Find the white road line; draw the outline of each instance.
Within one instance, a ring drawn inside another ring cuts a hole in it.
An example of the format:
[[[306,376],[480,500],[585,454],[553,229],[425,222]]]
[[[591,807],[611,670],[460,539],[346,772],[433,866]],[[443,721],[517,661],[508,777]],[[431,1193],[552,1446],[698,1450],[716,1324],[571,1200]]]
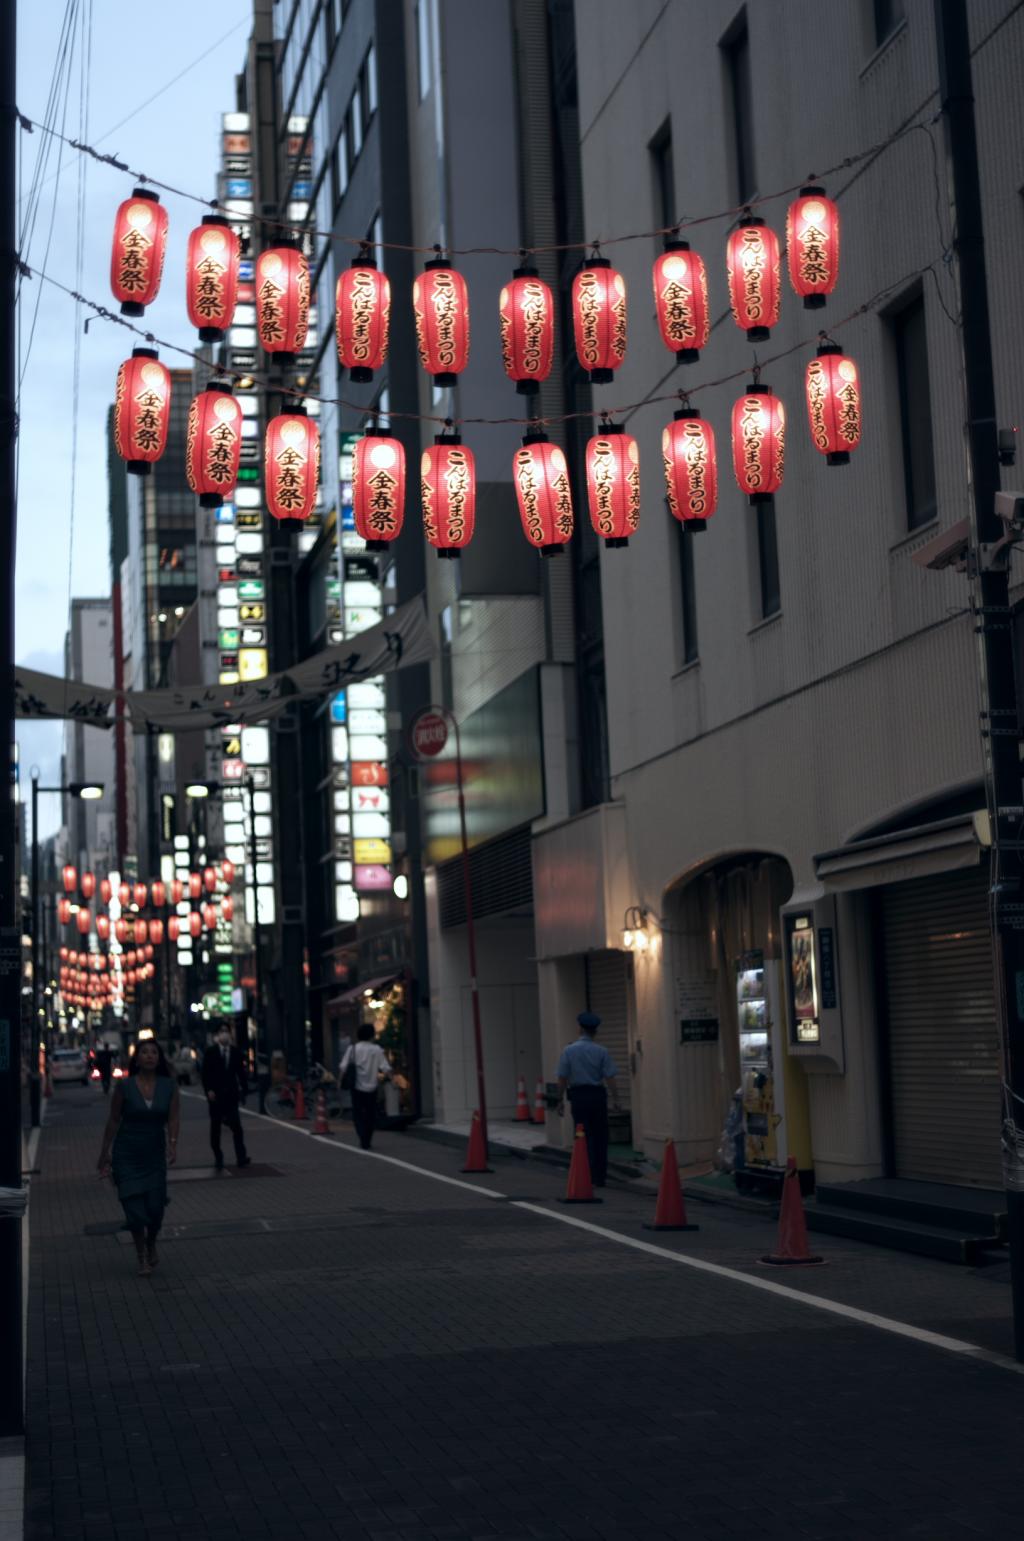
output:
[[[816,1295],[809,1294],[777,1282],[621,1234],[575,1216],[523,1200],[509,1200],[510,1207],[528,1212],[682,1267],[705,1273],[857,1323],[1024,1376],[1024,1364],[989,1349]],[[506,1194],[441,1174],[394,1157],[340,1143],[271,1116],[241,1108],[242,1112],[311,1139],[326,1147],[389,1164],[437,1182],[491,1198],[504,1199]]]

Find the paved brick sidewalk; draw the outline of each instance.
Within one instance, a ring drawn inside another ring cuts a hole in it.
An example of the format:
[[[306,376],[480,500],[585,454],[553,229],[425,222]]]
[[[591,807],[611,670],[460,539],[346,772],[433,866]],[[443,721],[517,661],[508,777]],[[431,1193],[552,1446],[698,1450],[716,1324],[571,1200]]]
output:
[[[722,1537],[953,1538],[1011,1532],[1019,1513],[1019,1455],[1024,1428],[1024,1378],[674,1264],[387,1163],[339,1151],[269,1123],[249,1121],[251,1154],[279,1175],[208,1178],[203,1104],[189,1099],[162,1263],[151,1281],[135,1278],[129,1249],[109,1225],[119,1217],[114,1193],[92,1175],[105,1108],[92,1089],[60,1091],[43,1134],[32,1194],[27,1535],[30,1541],[197,1541],[201,1538],[342,1537],[357,1541],[568,1541],[706,1541]],[[970,1272],[828,1241],[834,1265],[799,1284],[889,1315],[919,1299],[922,1325],[961,1320],[980,1342],[1004,1332],[1005,1288]],[[745,1268],[764,1246],[761,1221],[700,1206],[698,1236],[656,1238],[670,1247]],[[477,1185],[546,1203],[560,1191],[565,1174],[510,1159]],[[633,1237],[650,1203],[609,1189],[606,1204],[584,1215]],[[453,1152],[386,1135],[380,1151],[455,1176]]]

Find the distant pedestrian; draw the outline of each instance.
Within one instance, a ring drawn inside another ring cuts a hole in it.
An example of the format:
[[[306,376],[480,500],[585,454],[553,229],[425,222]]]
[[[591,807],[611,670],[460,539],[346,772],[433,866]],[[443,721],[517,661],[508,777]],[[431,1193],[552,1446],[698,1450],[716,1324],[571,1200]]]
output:
[[[238,1048],[233,1045],[230,1030],[223,1024],[216,1033],[214,1042],[206,1049],[201,1072],[202,1084],[208,1100],[210,1120],[210,1142],[217,1170],[222,1169],[224,1164],[221,1146],[221,1127],[225,1124],[232,1132],[237,1166],[241,1168],[250,1164],[244,1141],[239,1112],[239,1102],[246,1097],[248,1088],[244,1064]]]
[[[95,1060],[99,1072],[104,1095],[109,1095],[112,1075],[112,1065],[113,1057],[111,1049],[105,1044],[101,1044],[95,1055]]]
[[[617,1106],[615,1080],[617,1069],[607,1050],[594,1040],[602,1019],[590,1010],[578,1014],[577,1022],[581,1030],[578,1039],[563,1050],[557,1068],[559,1094],[558,1113],[563,1114],[566,1091],[569,1098],[574,1124],[583,1126],[592,1180],[595,1186],[602,1187],[606,1185],[608,1150],[608,1092],[612,1095],[613,1105]]]
[[[357,1043],[346,1051],[341,1064],[341,1076],[343,1088],[349,1067],[354,1065],[354,1081],[349,1077],[353,1108],[353,1119],[362,1149],[370,1149],[376,1120],[378,1093],[381,1078],[389,1081],[392,1076],[391,1066],[384,1052],[376,1042],[372,1024],[359,1026]]]
[[[130,1062],[129,1079],[115,1088],[103,1137],[98,1167],[102,1177],[112,1174],[135,1246],[139,1275],[147,1276],[158,1263],[156,1243],[167,1203],[167,1167],[175,1163],[180,1115],[180,1097],[162,1050],[154,1039],[142,1039],[136,1045]]]

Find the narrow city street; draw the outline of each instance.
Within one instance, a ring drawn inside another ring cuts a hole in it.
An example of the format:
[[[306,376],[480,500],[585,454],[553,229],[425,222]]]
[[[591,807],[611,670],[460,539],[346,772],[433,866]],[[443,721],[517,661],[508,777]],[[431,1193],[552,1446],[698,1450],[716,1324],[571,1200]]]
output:
[[[610,1186],[600,1207],[563,1208],[564,1171],[537,1162],[498,1157],[493,1175],[463,1179],[459,1152],[408,1136],[381,1134],[370,1157],[353,1148],[347,1124],[326,1139],[249,1115],[250,1169],[212,1175],[203,1102],[186,1094],[181,1148],[157,1273],[140,1280],[113,1189],[94,1175],[105,1106],[97,1088],[61,1087],[48,1106],[31,1184],[26,1512],[28,1541],[195,1541],[208,1537],[343,1537],[358,1541],[604,1538],[643,1541],[729,1537],[965,1537],[1009,1533],[1019,1515],[1019,1466],[1024,1430],[1024,1379],[1010,1361],[1006,1263],[967,1270],[825,1237],[828,1267],[778,1276],[756,1264],[773,1232],[759,1217],[691,1202],[699,1233],[653,1234],[650,1198]]]

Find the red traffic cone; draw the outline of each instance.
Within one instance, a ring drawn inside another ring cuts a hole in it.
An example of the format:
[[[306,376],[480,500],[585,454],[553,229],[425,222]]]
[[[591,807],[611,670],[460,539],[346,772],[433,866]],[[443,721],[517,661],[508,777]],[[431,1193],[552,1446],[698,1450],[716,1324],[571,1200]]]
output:
[[[518,1079],[515,1118],[516,1122],[530,1122],[530,1114],[526,1088],[525,1077],[521,1076]]]
[[[295,1090],[293,1120],[298,1121],[305,1121],[307,1117],[305,1105],[304,1090],[301,1080],[295,1083]]]
[[[594,1196],[585,1136],[583,1126],[578,1124],[576,1128],[568,1179],[566,1197],[560,1201],[567,1204],[580,1203],[602,1203],[602,1200]]]
[[[822,1265],[825,1260],[820,1256],[810,1254],[807,1236],[806,1221],[796,1162],[796,1158],[791,1156],[788,1160],[782,1189],[777,1246],[776,1253],[762,1256],[760,1260],[764,1265]]]
[[[319,1135],[329,1135],[331,1131],[328,1123],[325,1091],[321,1088],[316,1092],[314,1118],[312,1133]]]
[[[493,1170],[487,1165],[487,1149],[479,1112],[474,1110],[472,1120],[465,1165],[461,1170],[465,1173],[487,1173]]]
[[[545,1092],[545,1084],[543,1078],[538,1078],[536,1085],[532,1122],[538,1125],[546,1124],[546,1116],[547,1112]]]
[[[644,1228],[656,1231],[699,1231],[699,1225],[687,1223],[686,1213],[673,1139],[666,1139],[654,1222],[644,1224]]]

